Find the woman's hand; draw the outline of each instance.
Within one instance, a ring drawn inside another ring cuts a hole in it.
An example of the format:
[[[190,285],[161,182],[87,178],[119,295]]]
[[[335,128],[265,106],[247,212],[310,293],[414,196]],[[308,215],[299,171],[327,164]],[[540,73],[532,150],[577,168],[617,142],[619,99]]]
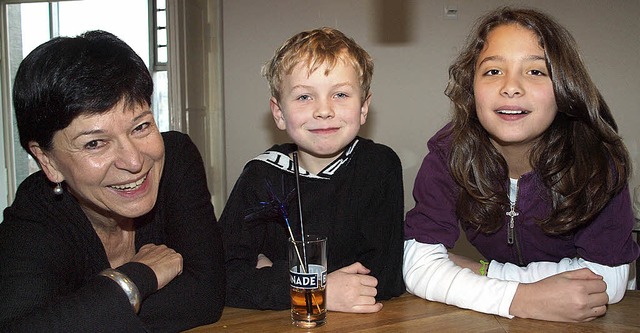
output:
[[[607,309],[608,297],[606,293],[606,284],[601,276],[594,273],[587,268],[564,272],[530,284],[521,283],[518,287],[510,308],[510,314],[519,317],[553,321],[576,322],[590,321],[605,314]]]
[[[164,287],[178,275],[182,273],[183,265],[183,259],[181,255],[173,250],[164,245],[146,244],[140,248],[140,251],[132,258],[131,262],[140,262],[150,267],[155,273],[158,283],[158,290]]]
[[[380,311],[383,305],[376,302],[375,297],[377,293],[376,287],[378,283],[377,278],[367,275],[371,271],[358,262],[357,262],[348,266],[342,268],[327,275],[326,293],[327,295],[327,309],[333,311],[363,313],[371,313]]]

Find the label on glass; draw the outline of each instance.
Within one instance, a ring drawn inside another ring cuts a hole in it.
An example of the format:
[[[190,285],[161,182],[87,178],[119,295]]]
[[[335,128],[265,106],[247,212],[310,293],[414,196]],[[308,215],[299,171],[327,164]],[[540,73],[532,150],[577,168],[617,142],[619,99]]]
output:
[[[302,289],[316,289],[323,288],[326,283],[326,270],[323,266],[319,265],[309,265],[309,272],[305,273],[301,266],[292,267],[290,270],[290,286],[295,288]]]

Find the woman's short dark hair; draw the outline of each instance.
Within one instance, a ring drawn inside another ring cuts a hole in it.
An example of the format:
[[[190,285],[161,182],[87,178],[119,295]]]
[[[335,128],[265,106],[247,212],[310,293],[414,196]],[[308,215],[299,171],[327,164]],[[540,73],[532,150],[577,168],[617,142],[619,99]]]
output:
[[[13,101],[21,146],[30,153],[29,142],[34,141],[44,150],[51,150],[53,135],[58,131],[65,128],[79,115],[98,114],[108,111],[122,100],[128,105],[142,104],[151,105],[151,96],[153,92],[153,82],[148,69],[143,60],[124,42],[112,34],[104,31],[88,31],[76,37],[57,37],[37,47],[21,62],[15,78],[13,90]]]

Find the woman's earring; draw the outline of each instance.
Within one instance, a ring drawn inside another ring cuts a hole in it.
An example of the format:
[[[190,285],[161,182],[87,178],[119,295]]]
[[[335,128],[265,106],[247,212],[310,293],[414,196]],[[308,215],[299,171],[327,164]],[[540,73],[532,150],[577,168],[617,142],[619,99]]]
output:
[[[56,183],[58,184],[54,187],[53,191],[55,195],[61,195],[63,193],[63,189],[61,185],[61,183]]]

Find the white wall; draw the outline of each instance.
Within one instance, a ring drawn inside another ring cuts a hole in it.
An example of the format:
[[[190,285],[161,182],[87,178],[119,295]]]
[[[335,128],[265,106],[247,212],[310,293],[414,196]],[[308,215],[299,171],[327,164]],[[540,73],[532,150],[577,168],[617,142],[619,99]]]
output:
[[[489,10],[504,4],[524,4],[549,12],[572,32],[578,43],[594,80],[613,111],[636,168],[631,182],[632,188],[640,184],[640,158],[638,154],[640,141],[640,0],[531,0],[527,1],[469,0],[433,1],[381,0],[223,0],[224,99],[227,159],[227,189],[231,190],[245,162],[275,143],[289,140],[275,128],[268,106],[269,93],[266,81],[260,74],[261,65],[268,60],[283,41],[299,31],[325,26],[335,27],[352,37],[371,54],[376,64],[372,86],[373,98],[369,118],[361,134],[393,147],[403,162],[406,209],[414,205],[411,193],[415,176],[426,151],[426,141],[447,121],[449,114],[449,102],[443,93],[447,80],[447,70],[475,19]],[[450,4],[458,7],[458,20],[444,20],[444,8]],[[399,41],[385,38],[385,33],[395,30]]]

